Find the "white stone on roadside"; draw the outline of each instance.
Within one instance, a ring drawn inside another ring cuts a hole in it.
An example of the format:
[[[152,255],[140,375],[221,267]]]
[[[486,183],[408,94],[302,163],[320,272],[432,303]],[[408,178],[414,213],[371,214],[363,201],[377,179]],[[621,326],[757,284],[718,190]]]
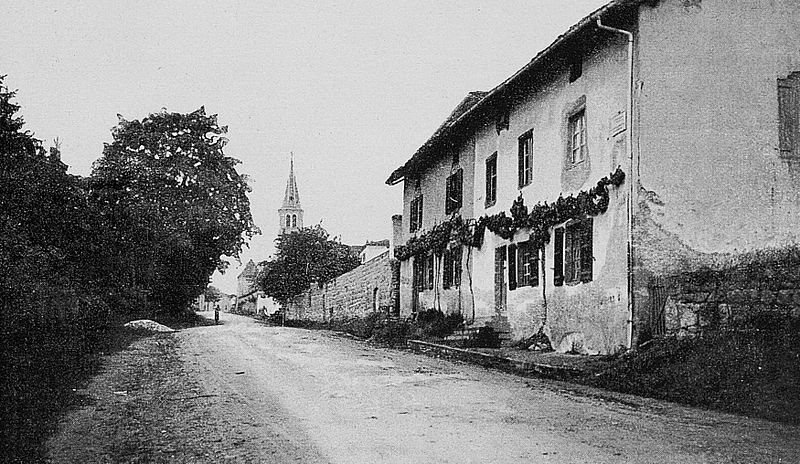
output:
[[[167,326],[163,325],[151,320],[145,319],[140,320],[131,321],[125,324],[124,327],[139,330],[145,330],[153,332],[164,332],[162,333],[174,332],[175,330]]]

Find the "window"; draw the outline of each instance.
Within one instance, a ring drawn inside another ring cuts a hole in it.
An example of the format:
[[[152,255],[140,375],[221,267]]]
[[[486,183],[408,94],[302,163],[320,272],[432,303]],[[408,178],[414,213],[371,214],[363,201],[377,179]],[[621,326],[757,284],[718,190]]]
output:
[[[410,203],[410,232],[414,232],[418,230],[422,227],[423,211],[423,196],[421,195],[413,199]]]
[[[510,112],[507,107],[499,110],[496,121],[496,131],[498,135],[502,130],[506,130],[509,128],[510,116]]]
[[[527,241],[519,244],[517,248],[517,286],[538,286],[539,282],[538,270],[539,262],[538,250],[534,248],[531,242]]]
[[[486,184],[485,205],[487,208],[494,205],[496,203],[497,195],[497,152],[496,152],[486,160]]]
[[[435,269],[434,266],[435,262],[434,259],[434,255],[431,253],[425,257],[424,271],[425,281],[425,288],[430,289],[434,289],[434,273]]]
[[[520,189],[521,188],[528,185],[532,182],[533,168],[533,129],[523,134],[519,139],[518,162],[519,181],[518,184]]]
[[[569,160],[570,164],[576,164],[585,160],[588,153],[586,119],[585,109],[581,109],[569,118]]]
[[[569,58],[569,82],[571,83],[575,81],[582,76],[582,69],[583,55],[580,51],[576,51],[571,54]]]
[[[462,191],[463,169],[459,169],[448,177],[446,183],[446,190],[445,213],[448,214],[457,210],[462,206]]]
[[[292,215],[292,226],[293,228],[297,227],[297,217],[296,215]]]
[[[291,217],[290,215],[286,215],[286,219],[285,226],[286,228],[290,228],[291,226]]]
[[[461,266],[462,246],[455,246],[445,250],[443,257],[443,288],[447,289],[451,287],[456,287],[460,286],[461,272]]]
[[[800,158],[800,72],[795,72],[785,79],[778,79],[779,134],[779,145],[781,158]]]
[[[518,244],[509,245],[508,250],[508,257],[509,289],[514,290],[519,287],[528,286],[538,286],[539,282],[538,267],[539,269],[539,261],[538,250],[533,247],[530,241],[526,241]]]
[[[560,285],[566,283],[590,282],[593,278],[593,221],[590,217],[583,220],[555,230],[554,251],[554,285]]]

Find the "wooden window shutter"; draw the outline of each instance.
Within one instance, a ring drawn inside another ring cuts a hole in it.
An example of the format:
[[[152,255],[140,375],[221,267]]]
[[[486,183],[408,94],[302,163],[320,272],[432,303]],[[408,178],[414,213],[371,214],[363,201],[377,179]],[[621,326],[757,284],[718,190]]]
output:
[[[524,143],[524,139],[519,139],[518,144],[518,187],[521,188],[525,185],[525,168]]]
[[[785,158],[800,157],[800,96],[798,90],[800,90],[800,73],[794,73],[787,78],[778,80],[779,133],[779,144],[781,156]]]
[[[529,261],[531,272],[530,281],[529,285],[534,286],[534,287],[539,285],[539,250],[534,247],[531,242],[530,247]]]
[[[416,224],[417,229],[421,229],[423,224],[423,197],[421,194],[418,198],[417,213],[417,220]]]
[[[562,286],[564,282],[563,263],[564,235],[564,227],[559,227],[554,230],[554,256],[553,263],[554,267],[553,282],[554,286]]]
[[[453,269],[453,264],[452,253],[450,249],[445,249],[443,256],[444,263],[443,266],[443,288],[446,289],[450,288],[452,283]]]
[[[409,226],[409,231],[413,233],[416,229],[417,207],[417,200],[415,199],[410,202]]]
[[[427,284],[428,289],[433,289],[434,287],[435,262],[434,254],[429,254],[426,261],[427,267],[427,277],[428,281]]]
[[[582,222],[581,226],[580,251],[580,278],[581,282],[588,282],[592,281],[593,267],[593,218],[588,218]]]
[[[453,285],[460,286],[461,282],[462,262],[462,256],[463,250],[461,246],[458,246],[451,251],[452,255],[453,265]]]
[[[463,189],[463,169],[458,169],[456,176],[455,182],[456,194],[455,196],[457,204],[456,203],[455,209],[461,208],[463,197],[462,199]]]
[[[509,290],[515,290],[517,287],[517,268],[516,264],[517,246],[513,244],[508,246],[508,270],[509,286]]]

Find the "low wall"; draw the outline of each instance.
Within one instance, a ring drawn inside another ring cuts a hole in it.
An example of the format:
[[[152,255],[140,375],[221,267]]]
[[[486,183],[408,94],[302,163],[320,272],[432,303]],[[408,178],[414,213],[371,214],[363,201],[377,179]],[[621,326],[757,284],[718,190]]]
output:
[[[663,331],[666,335],[688,335],[710,327],[729,328],[747,328],[753,317],[767,314],[783,317],[800,317],[800,253],[792,252],[778,259],[757,259],[746,263],[720,269],[704,269],[677,275],[654,279],[649,288],[650,298],[654,305],[651,325],[656,328],[660,317]]]
[[[396,312],[398,307],[399,275],[399,262],[390,258],[387,252],[361,265],[349,272],[327,282],[320,287],[312,284],[312,288],[295,297],[286,307],[286,317],[292,319],[324,322],[336,319],[345,319],[364,316],[375,311]]]

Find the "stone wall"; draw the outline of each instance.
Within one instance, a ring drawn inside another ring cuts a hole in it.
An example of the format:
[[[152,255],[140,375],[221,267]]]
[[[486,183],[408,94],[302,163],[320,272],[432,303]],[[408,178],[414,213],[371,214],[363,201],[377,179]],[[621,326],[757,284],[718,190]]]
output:
[[[651,280],[649,290],[652,307],[650,325],[651,335],[658,335],[660,331],[667,335],[686,335],[696,333],[708,328],[721,328],[740,329],[749,327],[755,318],[769,315],[783,317],[800,317],[800,249],[784,250],[784,256],[778,258],[756,259],[747,263],[716,269],[709,268]]]
[[[286,316],[290,319],[324,322],[337,319],[345,319],[364,316],[376,310],[395,313],[398,307],[399,273],[399,263],[390,257],[387,252],[320,286],[315,285],[292,300],[286,309]]]

